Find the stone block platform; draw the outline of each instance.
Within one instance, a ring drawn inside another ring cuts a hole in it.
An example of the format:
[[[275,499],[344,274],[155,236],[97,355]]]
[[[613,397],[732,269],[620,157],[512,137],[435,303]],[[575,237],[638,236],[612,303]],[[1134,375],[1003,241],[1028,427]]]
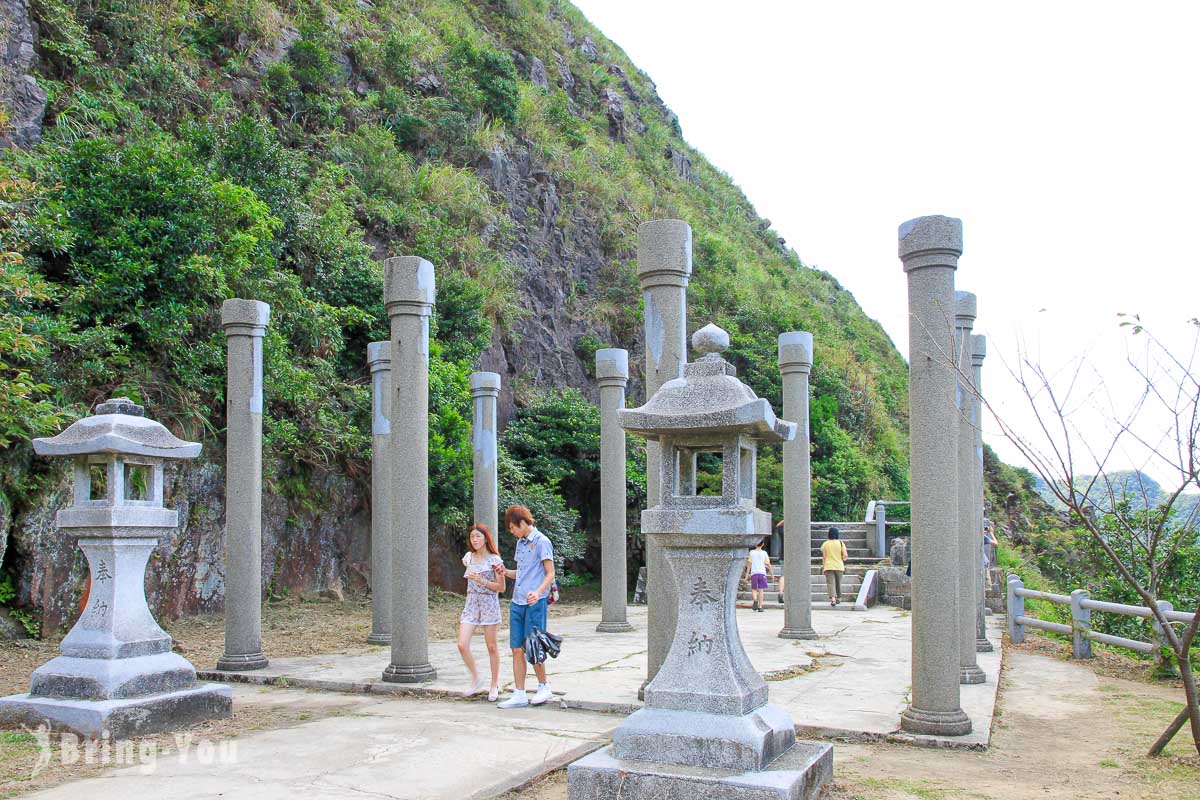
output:
[[[781,610],[738,611],[739,628],[749,659],[769,683],[771,702],[785,708],[794,719],[798,736],[861,740],[895,740],[942,747],[987,748],[1000,673],[1002,616],[988,617],[988,632],[995,651],[977,655],[988,680],[982,684],[961,687],[961,706],[973,722],[973,733],[962,737],[915,736],[899,732],[900,714],[907,704],[910,686],[911,614],[888,607],[876,607],[854,615],[814,606],[813,621],[819,640],[782,640],[776,636],[784,621]],[[630,606],[626,613],[635,630],[625,633],[596,633],[601,609],[572,617],[556,618],[552,610],[549,628],[564,638],[562,655],[548,665],[551,682],[562,707],[627,715],[642,706],[636,696],[646,671],[646,607]],[[428,648],[439,677],[431,683],[401,685],[382,682],[380,676],[389,656],[385,649],[372,648],[300,658],[273,659],[267,668],[250,672],[200,672],[204,679],[360,693],[429,696],[458,696],[469,682],[454,641],[431,641]],[[502,686],[511,686],[511,659],[502,653]],[[477,659],[486,652],[480,636],[473,644]]]

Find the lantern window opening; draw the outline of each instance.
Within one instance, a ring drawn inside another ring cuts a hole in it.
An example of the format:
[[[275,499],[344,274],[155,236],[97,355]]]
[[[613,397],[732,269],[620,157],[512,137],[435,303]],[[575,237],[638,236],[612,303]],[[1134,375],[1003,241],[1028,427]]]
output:
[[[91,503],[110,504],[112,500],[109,484],[109,470],[108,461],[102,458],[92,457],[87,459],[85,466],[86,474],[85,487],[87,491],[84,500]]]
[[[748,501],[752,504],[756,503],[757,461],[756,456],[757,444],[754,440],[748,437],[739,437],[739,500]]]
[[[123,479],[124,488],[123,503],[129,505],[161,506],[163,502],[163,493],[162,466],[161,462],[136,458],[123,458]]]
[[[708,449],[696,452],[695,459],[695,495],[720,497],[723,493],[724,473],[724,454],[723,449]],[[716,481],[712,480],[716,475]]]

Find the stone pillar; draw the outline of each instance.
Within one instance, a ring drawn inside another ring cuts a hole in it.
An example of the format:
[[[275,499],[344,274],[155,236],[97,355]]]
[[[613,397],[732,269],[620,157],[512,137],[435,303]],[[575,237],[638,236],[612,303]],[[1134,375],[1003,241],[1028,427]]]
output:
[[[806,332],[787,332],[778,336],[778,362],[782,374],[783,418],[796,424],[797,433],[793,440],[783,444],[783,488],[784,541],[785,613],[784,625],[777,636],[787,639],[817,639],[817,634],[812,626],[811,587],[811,489],[809,411],[809,376],[813,362],[813,336]]]
[[[388,445],[390,438],[391,374],[391,347],[388,341],[368,343],[368,364],[372,378],[371,549],[372,628],[367,640],[370,644],[387,645],[391,640],[392,578],[391,501]]]
[[[977,626],[976,622],[978,585],[981,570],[982,538],[981,512],[976,511],[976,459],[975,436],[977,414],[974,387],[971,381],[971,332],[977,313],[976,295],[959,290],[955,295],[955,358],[957,382],[956,393],[958,436],[957,443],[958,531],[959,538],[957,579],[958,593],[960,681],[965,684],[983,683],[987,679],[976,659]]]
[[[627,583],[626,522],[626,438],[618,418],[618,411],[626,407],[625,392],[629,375],[627,351],[622,349],[601,349],[596,352],[596,374],[600,389],[601,433],[601,519],[602,553],[602,620],[597,627],[598,632],[623,632],[632,630],[626,615]]]
[[[910,375],[910,440],[912,607],[912,703],[901,715],[901,728],[914,734],[965,735],[971,731],[971,721],[960,707],[958,641],[958,496],[956,479],[958,414],[955,404],[956,377],[952,365],[954,354],[954,275],[962,248],[961,220],[939,216],[912,219],[899,227],[899,253],[908,279]]]
[[[269,304],[252,300],[228,299],[222,304],[222,322],[227,340],[226,447],[225,650],[215,669],[237,671],[262,669],[269,664],[262,651],[261,630],[262,576],[261,535],[263,373],[263,339],[269,319]]]
[[[474,522],[487,524],[498,544],[502,534],[498,529],[498,476],[497,403],[501,382],[499,374],[492,372],[475,372],[470,375],[470,384],[473,401],[472,441],[473,445],[473,498]]]
[[[390,469],[393,490],[391,522],[393,591],[391,661],[381,677],[385,682],[412,683],[432,680],[437,676],[428,656],[428,432],[429,319],[435,300],[434,265],[418,257],[405,256],[385,260],[385,302],[391,325],[392,396],[391,414]]]
[[[986,356],[986,335],[971,335],[971,355],[972,377],[976,401],[973,407],[975,480],[973,506],[976,516],[975,527],[981,541],[984,522],[983,444],[982,435],[983,412],[981,375],[983,361]],[[987,571],[983,566],[982,543],[979,548],[978,561],[979,584],[976,611],[976,652],[992,652],[993,646],[986,634],[986,601]]]
[[[681,376],[686,357],[686,291],[691,272],[691,228],[685,221],[665,219],[646,222],[639,227],[638,274],[644,301],[645,342],[646,358],[645,391],[647,400],[667,381]],[[648,646],[647,683],[654,678],[666,657],[674,637],[677,611],[674,591],[658,542],[647,536],[646,545],[648,595]],[[659,444],[651,441],[647,443],[647,498],[658,498],[661,465]]]

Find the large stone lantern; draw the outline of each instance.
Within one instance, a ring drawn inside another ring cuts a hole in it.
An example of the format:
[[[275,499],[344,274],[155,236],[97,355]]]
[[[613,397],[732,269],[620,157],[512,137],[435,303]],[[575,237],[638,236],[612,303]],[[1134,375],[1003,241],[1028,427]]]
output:
[[[702,356],[685,366],[683,377],[665,382],[643,407],[619,411],[622,428],[659,444],[662,452],[659,495],[642,514],[642,531],[661,545],[678,597],[678,620],[671,648],[658,674],[645,688],[645,707],[631,715],[614,734],[612,745],[569,766],[569,797],[573,800],[608,797],[639,798],[689,796],[753,798],[809,798],[832,773],[832,748],[829,744],[796,743],[793,720],[785,710],[768,702],[768,686],[746,656],[737,627],[735,599],[738,580],[749,548],[770,534],[770,515],[755,506],[757,444],[789,442],[796,434],[795,424],[777,419],[769,404],[736,378],[736,370],[720,355],[729,345],[729,334],[712,324],[695,333],[691,345]],[[696,462],[702,453],[719,457],[722,464],[721,494],[697,495]]]
[[[178,524],[178,511],[163,508],[164,461],[197,457],[201,444],[179,440],[160,424],[144,417],[143,408],[122,397],[98,405],[93,416],[79,420],[55,437],[33,440],[38,455],[71,457],[74,461],[74,504],[57,512],[56,524],[63,532],[76,538],[89,563],[91,589],[84,613],[61,643],[61,655],[33,671],[30,693],[0,699],[0,723],[49,724],[54,728],[94,737],[106,732],[114,738],[171,730],[204,719],[228,717],[231,712],[231,689],[226,685],[197,683],[194,666],[172,650],[172,638],[156,623],[147,605],[144,588],[145,572],[150,554],[163,536],[170,534]]]

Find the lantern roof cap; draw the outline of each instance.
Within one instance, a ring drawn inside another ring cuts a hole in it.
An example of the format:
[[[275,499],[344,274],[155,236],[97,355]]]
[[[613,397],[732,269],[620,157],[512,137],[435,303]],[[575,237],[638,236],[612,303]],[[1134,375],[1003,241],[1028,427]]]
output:
[[[777,418],[769,403],[736,377],[736,370],[720,355],[729,345],[728,333],[711,324],[701,329],[693,338],[693,345],[706,355],[685,365],[682,377],[665,382],[643,407],[618,411],[620,424],[629,433],[651,439],[669,436],[714,434],[723,435],[746,435],[764,442],[790,442],[796,435],[796,424]]]
[[[202,444],[178,439],[159,423],[144,416],[144,408],[125,398],[113,398],[97,405],[92,416],[82,418],[54,437],[33,439],[35,453],[45,456],[69,456],[110,453],[115,454],[148,456],[169,459],[184,459],[198,457]]]

